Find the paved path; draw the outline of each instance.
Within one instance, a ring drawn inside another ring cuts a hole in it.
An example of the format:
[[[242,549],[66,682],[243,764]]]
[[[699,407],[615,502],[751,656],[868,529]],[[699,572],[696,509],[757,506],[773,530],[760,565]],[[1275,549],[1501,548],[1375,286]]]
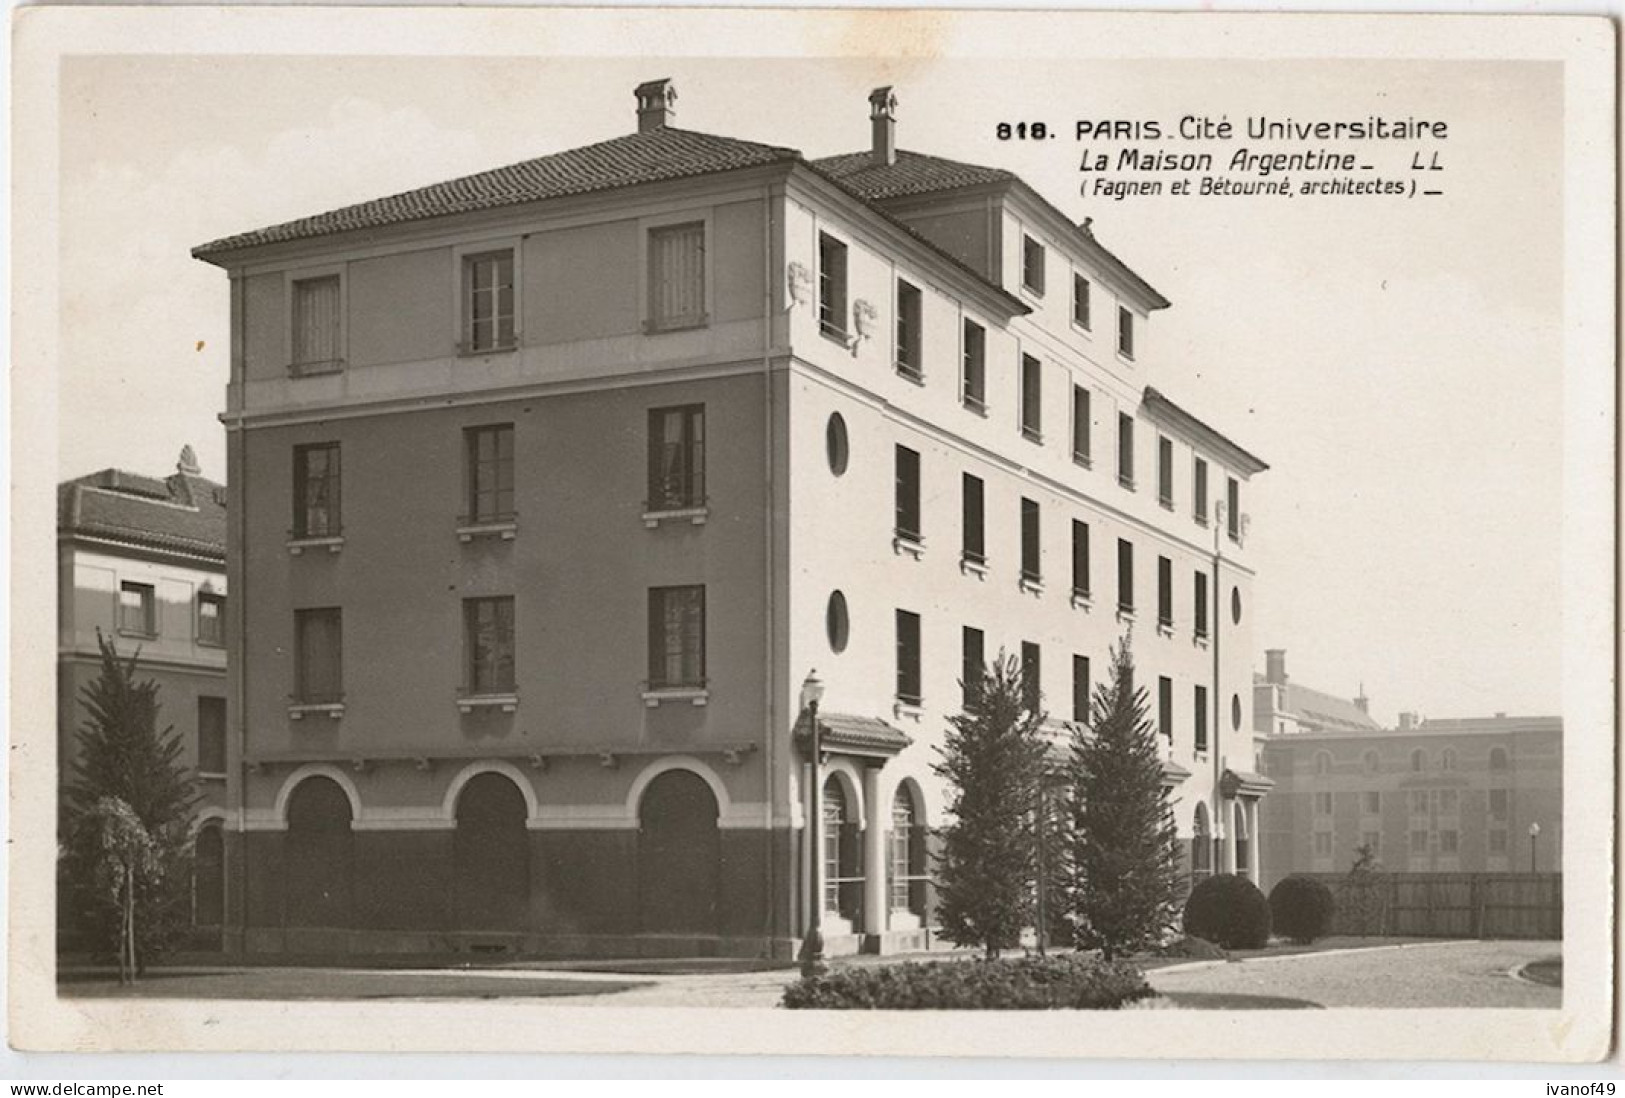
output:
[[[1147,977],[1154,988],[1178,1002],[1180,994],[1260,996],[1300,1000],[1330,1008],[1438,1007],[1559,1008],[1562,990],[1510,978],[1509,970],[1525,963],[1561,954],[1561,943],[1500,941],[1431,943],[1388,948],[1255,959],[1247,962],[1151,971]]]

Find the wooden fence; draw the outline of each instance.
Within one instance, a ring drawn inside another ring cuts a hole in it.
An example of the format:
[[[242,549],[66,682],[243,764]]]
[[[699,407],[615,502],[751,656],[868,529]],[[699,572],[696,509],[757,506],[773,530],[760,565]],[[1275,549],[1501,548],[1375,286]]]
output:
[[[1357,879],[1345,874],[1304,874],[1328,885],[1338,903],[1331,934],[1465,938],[1520,938],[1554,940],[1562,937],[1562,874],[1494,873],[1376,873]]]

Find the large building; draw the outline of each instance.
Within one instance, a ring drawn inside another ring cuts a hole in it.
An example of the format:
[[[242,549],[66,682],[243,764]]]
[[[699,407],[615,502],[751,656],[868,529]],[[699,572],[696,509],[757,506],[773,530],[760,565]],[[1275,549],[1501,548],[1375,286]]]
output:
[[[70,780],[79,729],[86,716],[80,692],[101,673],[98,636],[111,640],[121,657],[139,655],[139,677],[157,682],[160,726],[173,726],[182,748],[181,762],[195,773],[202,798],[197,833],[198,872],[194,890],[194,920],[200,928],[218,930],[222,922],[224,834],[227,798],[226,488],[203,477],[190,446],[183,448],[174,474],[160,478],[110,468],[62,483],[58,492],[58,768],[63,786]]]
[[[1257,874],[1257,800],[1269,783],[1252,772],[1250,661],[1253,584],[1244,513],[1260,460],[1157,391],[1152,316],[1169,302],[1091,234],[1010,172],[899,150],[891,90],[870,97],[870,148],[828,159],[674,126],[675,89],[658,80],[638,87],[636,131],[596,144],[210,243],[194,253],[230,274],[233,343],[228,401],[233,663],[229,789],[242,813],[229,852],[231,947],[254,951],[452,951],[792,953],[819,898],[831,951],[923,945],[933,920],[925,830],[943,821],[944,795],[931,767],[964,672],[1003,651],[1019,657],[1057,719],[1078,718],[1112,645],[1130,626],[1195,872],[1232,864]],[[812,792],[801,686],[815,668],[822,683],[823,788]],[[828,822],[813,851],[811,812]]]
[[[1266,886],[1293,872],[1347,872],[1365,846],[1388,872],[1560,872],[1562,852],[1562,721],[1560,717],[1507,717],[1425,720],[1410,712],[1400,713],[1398,727],[1386,728],[1369,716],[1367,698],[1347,700],[1289,682],[1283,650],[1270,650],[1265,677],[1255,686],[1255,711],[1264,771],[1275,784],[1262,812]]]

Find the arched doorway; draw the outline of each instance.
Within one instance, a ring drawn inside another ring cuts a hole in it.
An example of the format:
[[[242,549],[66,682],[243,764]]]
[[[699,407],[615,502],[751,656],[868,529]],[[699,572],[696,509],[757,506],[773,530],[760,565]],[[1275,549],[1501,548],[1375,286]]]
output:
[[[304,779],[293,791],[287,803],[286,866],[286,924],[295,927],[345,928],[351,924],[353,868],[351,804],[343,789],[330,778],[317,776]]]
[[[825,911],[847,920],[854,928],[862,925],[862,897],[864,880],[861,869],[861,837],[856,815],[840,775],[832,774],[825,781],[822,799],[823,823],[822,832]]]
[[[204,824],[198,831],[194,841],[193,889],[193,923],[195,927],[212,930],[222,926],[224,918],[224,892],[225,884],[223,831],[218,821]]]
[[[510,778],[497,772],[483,772],[470,779],[458,793],[453,857],[454,905],[457,928],[466,931],[515,930],[525,927],[530,894],[530,881],[526,799]]]
[[[718,929],[719,844],[717,800],[706,780],[691,770],[675,769],[663,772],[650,782],[640,800],[637,859],[641,929],[650,933],[716,934]]]
[[[1191,870],[1193,880],[1198,881],[1210,875],[1213,849],[1208,813],[1205,804],[1198,803],[1195,808],[1191,854]]]
[[[906,781],[899,785],[894,796],[891,813],[890,848],[890,907],[894,913],[904,913],[923,920],[925,915],[927,874],[925,828],[917,799]]]

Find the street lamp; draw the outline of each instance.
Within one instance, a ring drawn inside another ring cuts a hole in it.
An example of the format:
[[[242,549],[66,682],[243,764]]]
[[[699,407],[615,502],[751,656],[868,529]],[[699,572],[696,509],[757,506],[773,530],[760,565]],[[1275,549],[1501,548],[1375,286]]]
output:
[[[1531,822],[1528,829],[1528,834],[1530,841],[1530,871],[1532,875],[1536,872],[1536,847],[1537,841],[1541,828],[1538,822]]]
[[[823,812],[820,778],[821,738],[818,716],[818,707],[824,692],[824,684],[813,669],[803,683],[800,696],[801,707],[808,717],[811,767],[811,851],[810,866],[811,898],[808,927],[803,941],[800,960],[802,977],[818,976],[827,972],[821,928],[821,918],[824,899],[820,879],[820,867],[823,856],[822,818]]]

